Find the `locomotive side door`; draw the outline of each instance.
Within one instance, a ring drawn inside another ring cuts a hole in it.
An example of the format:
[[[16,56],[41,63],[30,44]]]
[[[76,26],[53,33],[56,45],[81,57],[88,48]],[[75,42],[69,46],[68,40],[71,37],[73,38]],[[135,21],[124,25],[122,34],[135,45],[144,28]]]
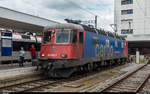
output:
[[[79,39],[78,43],[79,41],[78,50],[78,58],[81,58],[82,57],[83,49],[84,36],[84,33],[80,31],[78,34],[79,35]]]
[[[83,32],[77,30],[73,30],[72,29],[71,34],[70,40],[73,46],[73,51],[72,51],[74,59],[75,58],[81,58],[82,57],[82,53],[83,45],[84,37],[82,36],[84,36]]]
[[[73,49],[72,51],[74,59],[75,58],[79,57],[78,56],[78,34],[77,30],[72,30],[71,33],[70,41],[71,41]]]

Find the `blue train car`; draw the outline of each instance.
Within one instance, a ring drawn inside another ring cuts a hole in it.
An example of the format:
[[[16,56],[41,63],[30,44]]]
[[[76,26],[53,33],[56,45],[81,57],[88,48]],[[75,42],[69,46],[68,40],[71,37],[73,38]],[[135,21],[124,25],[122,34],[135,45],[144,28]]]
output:
[[[99,57],[100,55],[100,57],[109,56],[120,56],[124,55],[124,40],[119,39],[110,37],[111,36],[106,36],[97,34],[92,32],[86,32],[84,45],[83,50],[83,58]]]

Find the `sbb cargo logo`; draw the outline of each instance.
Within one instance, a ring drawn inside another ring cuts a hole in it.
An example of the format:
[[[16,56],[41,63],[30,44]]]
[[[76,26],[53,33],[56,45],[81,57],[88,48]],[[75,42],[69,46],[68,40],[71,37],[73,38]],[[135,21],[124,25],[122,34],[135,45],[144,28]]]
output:
[[[95,53],[96,57],[103,56],[107,56],[105,55],[109,56],[112,56],[113,54],[113,47],[111,46],[105,46],[97,44],[95,48]]]

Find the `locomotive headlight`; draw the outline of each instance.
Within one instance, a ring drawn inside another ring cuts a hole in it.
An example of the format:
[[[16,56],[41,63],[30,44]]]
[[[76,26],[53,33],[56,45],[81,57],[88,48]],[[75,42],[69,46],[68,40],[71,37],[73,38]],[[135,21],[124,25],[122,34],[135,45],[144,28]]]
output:
[[[67,54],[61,54],[62,59],[63,58],[67,58]]]
[[[43,54],[40,56],[44,57],[46,55]]]

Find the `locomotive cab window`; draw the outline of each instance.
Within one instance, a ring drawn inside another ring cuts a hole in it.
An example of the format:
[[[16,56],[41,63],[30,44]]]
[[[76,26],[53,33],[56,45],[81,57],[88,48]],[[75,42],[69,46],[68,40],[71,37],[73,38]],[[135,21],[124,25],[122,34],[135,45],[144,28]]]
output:
[[[45,43],[51,43],[51,31],[46,31],[48,32],[44,32],[43,41]]]
[[[83,43],[83,32],[79,32],[79,42],[82,43]]]
[[[70,43],[77,43],[77,32],[78,31],[74,30],[72,32],[71,30],[70,37]]]
[[[59,30],[57,31],[56,32],[56,41],[55,39],[56,43],[59,43],[64,44],[69,42],[69,31],[67,30]]]

